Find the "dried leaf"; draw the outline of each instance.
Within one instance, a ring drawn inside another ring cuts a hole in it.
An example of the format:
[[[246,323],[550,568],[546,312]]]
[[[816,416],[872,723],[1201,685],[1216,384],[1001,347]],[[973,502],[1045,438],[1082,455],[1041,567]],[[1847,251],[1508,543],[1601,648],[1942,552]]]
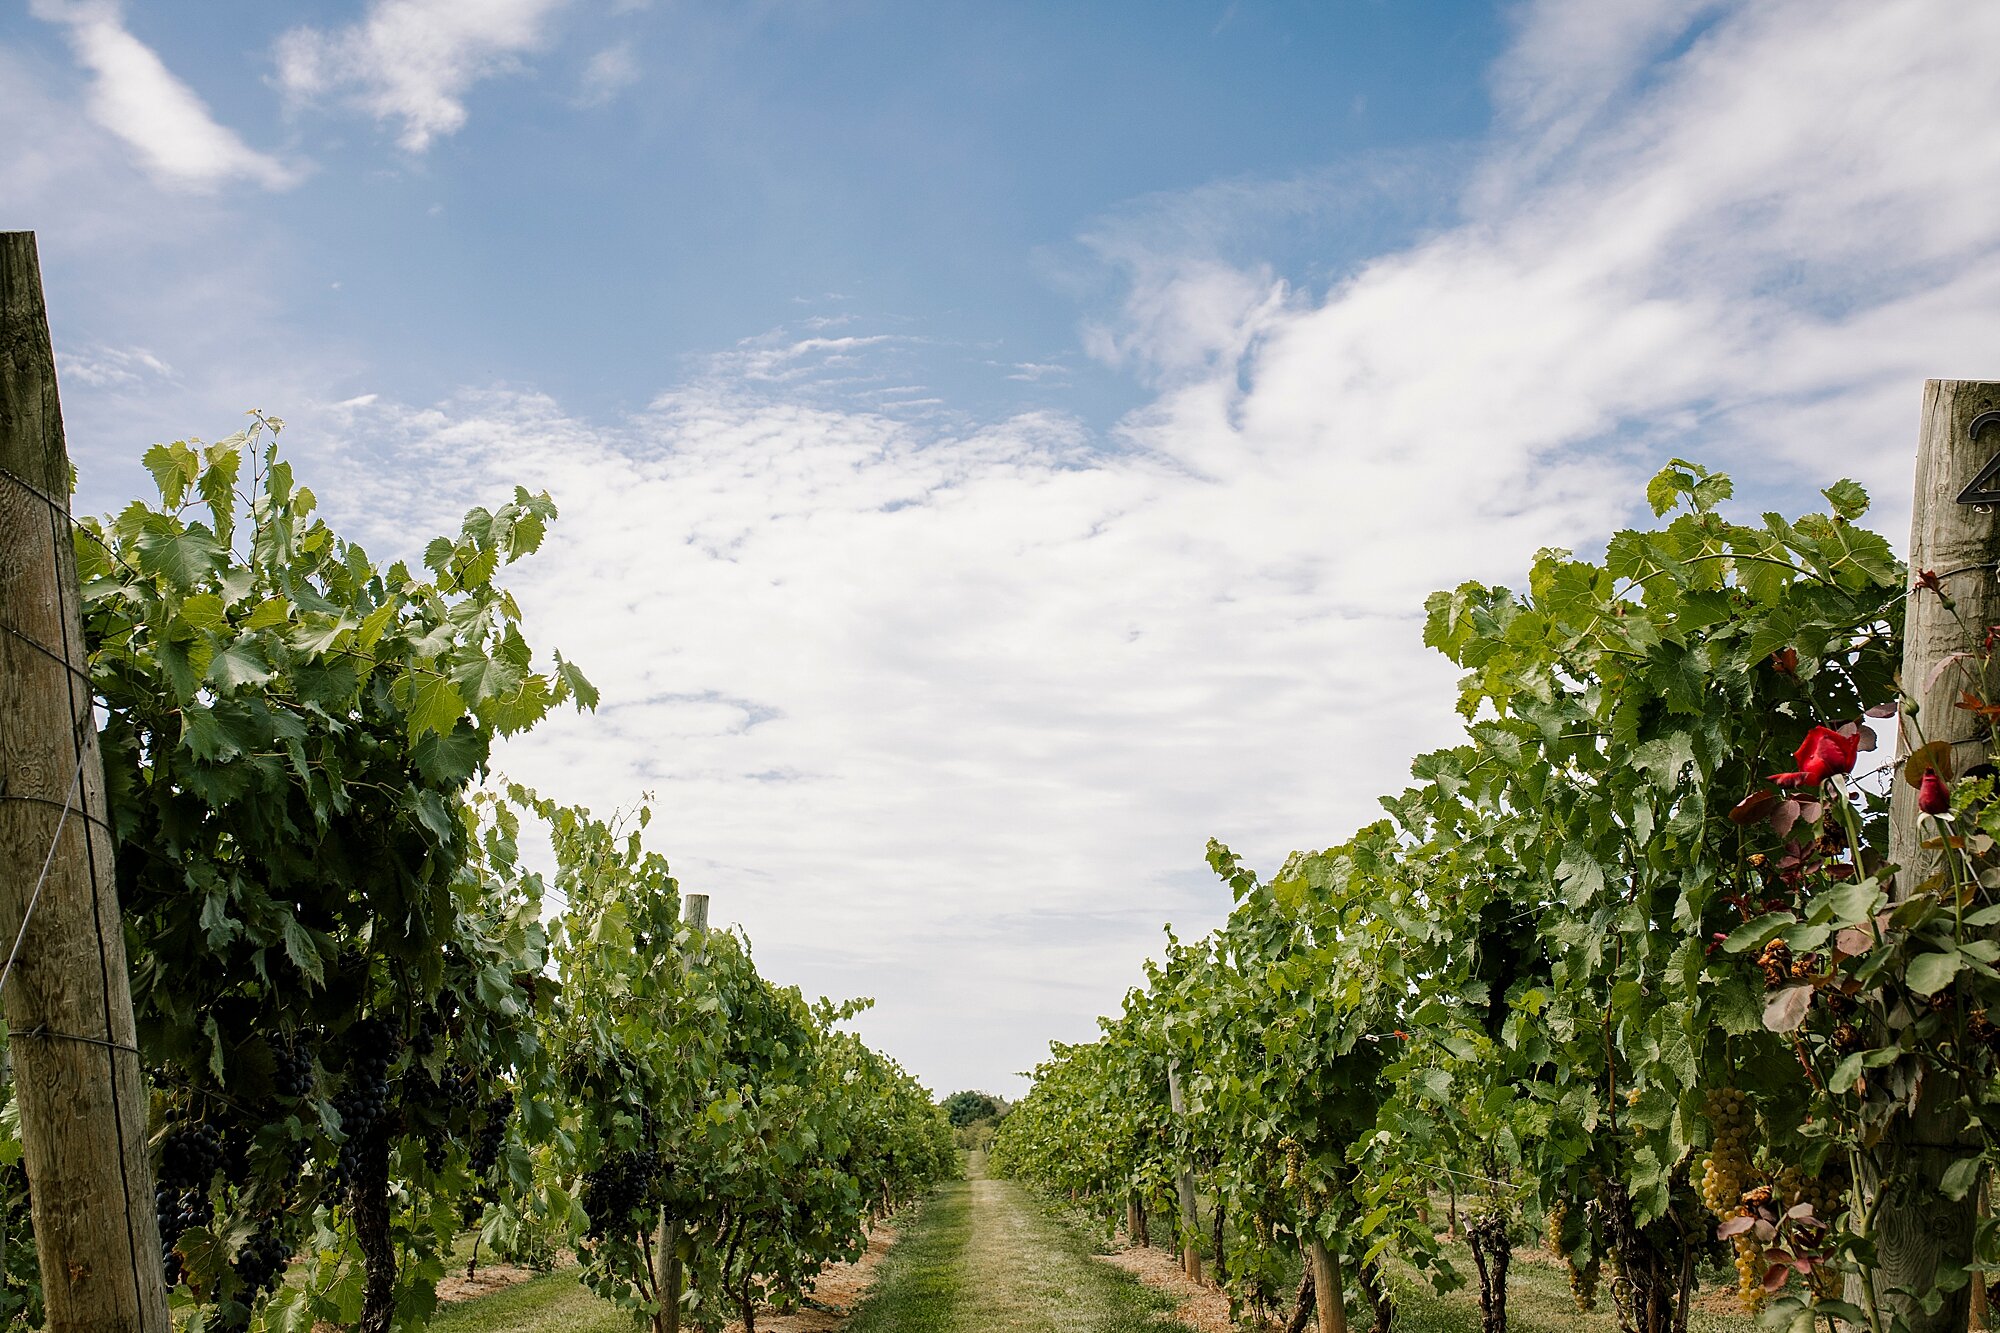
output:
[[[1803,1024],[1810,1010],[1814,988],[1809,984],[1795,984],[1777,991],[1767,1002],[1763,1016],[1763,1023],[1769,1031],[1784,1033],[1794,1031]]]
[[[1764,819],[1783,798],[1776,790],[1764,789],[1748,795],[1729,811],[1728,816],[1731,821],[1739,825],[1746,826]]]
[[[1927,691],[1935,687],[1938,681],[1947,670],[1959,661],[1976,661],[1976,655],[1970,652],[1961,650],[1948,654],[1936,663],[1926,680],[1925,689]]]

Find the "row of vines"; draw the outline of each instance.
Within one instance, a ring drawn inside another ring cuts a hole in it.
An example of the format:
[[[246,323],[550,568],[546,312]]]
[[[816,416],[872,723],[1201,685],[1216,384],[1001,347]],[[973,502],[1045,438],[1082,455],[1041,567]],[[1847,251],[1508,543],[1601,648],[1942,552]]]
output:
[[[1990,767],[1956,773],[1897,679],[1906,599],[1950,596],[1933,571],[1908,576],[1883,539],[1858,525],[1869,500],[1851,481],[1826,489],[1827,512],[1744,525],[1724,517],[1728,478],[1676,460],[1647,489],[1657,526],[1616,535],[1598,562],[1542,551],[1522,592],[1470,583],[1429,599],[1425,640],[1461,668],[1462,742],[1416,760],[1412,785],[1342,846],[1293,856],[1267,879],[1212,842],[1208,861],[1235,893],[1227,924],[1196,943],[1173,938],[1096,1042],[1055,1048],[995,1145],[999,1168],[1118,1213],[1133,1204],[1168,1210],[1182,1172],[1211,1204],[1219,1274],[1239,1306],[1271,1308],[1301,1252],[1318,1246],[1347,1304],[1393,1326],[1392,1264],[1440,1286],[1460,1285],[1434,1201],[1461,1203],[1488,1333],[1505,1328],[1506,1269],[1517,1239],[1536,1234],[1568,1267],[1579,1306],[1609,1305],[1625,1330],[1682,1331],[1703,1280],[1729,1281],[1772,1328],[1965,1328],[1975,1269],[2000,1267],[2000,1250],[1981,1203],[1998,1144],[2000,877],[1991,855],[2000,819]],[[1996,717],[1995,627],[1971,623],[1945,667],[1963,677],[1959,709]],[[1932,865],[1899,873],[1886,862],[1889,802],[1896,783],[1913,788]],[[1887,1251],[1914,1214],[1921,1222],[1918,1266]],[[1900,728],[1907,763],[1864,757]],[[1170,1109],[1170,1066],[1184,1090],[1184,1113]]]
[[[814,1004],[758,974],[745,938],[689,923],[667,862],[642,844],[647,807],[609,822],[489,776],[490,747],[566,705],[594,707],[596,691],[560,654],[540,670],[499,572],[539,547],[556,508],[526,491],[429,544],[421,569],[378,564],[330,529],[275,448],[277,422],[264,420],[217,446],[158,445],[145,456],[160,498],[79,526],[76,538],[142,1056],[152,1090],[157,1215],[178,1328],[304,1330],[324,1320],[376,1333],[424,1326],[454,1247],[542,1264],[573,1253],[591,1287],[655,1328],[755,1320],[758,1304],[797,1302],[824,1265],[858,1254],[869,1223],[958,1169],[948,1123],[915,1079],[838,1027],[863,1005]],[[7,1313],[22,1327],[40,1325],[34,1251],[5,1248]],[[28,1210],[17,1142],[0,1142],[7,1233],[25,1238]]]

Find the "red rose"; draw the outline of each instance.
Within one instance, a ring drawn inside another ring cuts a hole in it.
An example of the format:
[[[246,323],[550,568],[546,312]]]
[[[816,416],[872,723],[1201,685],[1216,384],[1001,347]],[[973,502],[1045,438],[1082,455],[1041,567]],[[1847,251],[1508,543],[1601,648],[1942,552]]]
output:
[[[1920,786],[1917,801],[1919,809],[1925,814],[1940,815],[1949,811],[1951,803],[1950,793],[1946,784],[1935,770],[1928,770],[1924,773]]]
[[[1809,732],[1795,753],[1795,760],[1799,765],[1799,771],[1772,775],[1770,780],[1782,787],[1818,786],[1834,775],[1851,773],[1860,748],[1860,732],[1846,735],[1820,724]]]

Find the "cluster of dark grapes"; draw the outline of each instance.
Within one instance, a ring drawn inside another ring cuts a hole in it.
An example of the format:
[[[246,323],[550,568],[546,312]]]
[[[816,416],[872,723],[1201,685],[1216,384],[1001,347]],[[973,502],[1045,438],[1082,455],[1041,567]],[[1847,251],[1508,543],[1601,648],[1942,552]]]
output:
[[[418,1058],[426,1058],[434,1052],[438,1038],[443,1034],[443,1019],[436,1007],[424,1009],[419,1016],[417,1030],[410,1040],[410,1048]]]
[[[271,1215],[261,1221],[257,1230],[244,1245],[232,1265],[247,1290],[238,1297],[246,1305],[253,1303],[263,1293],[277,1286],[290,1260],[291,1248],[284,1235],[283,1218]]]
[[[167,1285],[176,1285],[183,1274],[176,1246],[181,1235],[188,1229],[207,1225],[214,1217],[209,1185],[224,1159],[223,1139],[210,1124],[195,1122],[178,1124],[162,1139],[159,1175],[155,1190],[156,1218],[160,1232]]]
[[[489,1100],[486,1104],[477,1142],[471,1155],[471,1168],[474,1178],[485,1180],[491,1173],[505,1140],[508,1122],[514,1110],[515,1100],[513,1091],[506,1091]]]
[[[314,1083],[313,1059],[303,1046],[290,1038],[273,1044],[273,1089],[278,1098],[290,1100],[306,1097],[311,1093]]]
[[[598,1241],[615,1230],[621,1232],[628,1228],[633,1214],[648,1203],[652,1188],[659,1174],[659,1160],[654,1154],[636,1151],[614,1154],[585,1177],[581,1203],[589,1219],[588,1237]]]
[[[346,1083],[333,1102],[340,1119],[344,1136],[338,1164],[339,1178],[351,1182],[360,1176],[362,1144],[387,1114],[389,1092],[387,1073],[397,1054],[397,1037],[387,1024],[373,1017],[358,1021],[347,1034],[350,1048]]]

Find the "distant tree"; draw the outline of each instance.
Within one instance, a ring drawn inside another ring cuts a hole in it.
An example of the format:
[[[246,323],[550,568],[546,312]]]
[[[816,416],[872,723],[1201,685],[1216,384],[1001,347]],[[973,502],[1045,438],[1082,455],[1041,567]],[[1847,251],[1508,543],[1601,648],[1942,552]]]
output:
[[[991,1094],[968,1090],[953,1093],[942,1101],[942,1107],[954,1129],[963,1127],[977,1120],[998,1118],[1002,1110],[1002,1103]]]

